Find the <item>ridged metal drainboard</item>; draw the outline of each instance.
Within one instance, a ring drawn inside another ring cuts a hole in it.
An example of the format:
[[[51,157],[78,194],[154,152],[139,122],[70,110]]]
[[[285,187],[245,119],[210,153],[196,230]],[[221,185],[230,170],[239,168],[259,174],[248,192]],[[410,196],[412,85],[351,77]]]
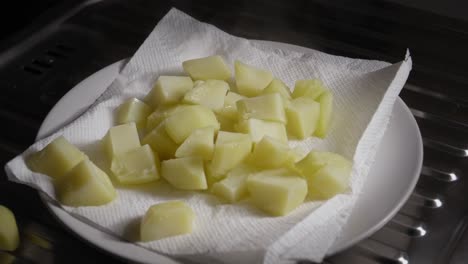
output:
[[[468,189],[465,175],[468,170],[468,81],[461,67],[467,58],[462,53],[468,44],[468,24],[439,17],[416,10],[408,10],[395,4],[354,6],[317,0],[300,5],[252,0],[247,6],[240,3],[217,3],[205,0],[192,4],[184,1],[111,0],[86,2],[72,15],[37,39],[34,44],[10,57],[9,62],[0,67],[0,86],[5,96],[0,98],[0,120],[7,129],[0,132],[0,160],[4,163],[32,143],[42,119],[63,94],[85,77],[114,62],[132,55],[158,21],[173,5],[197,18],[215,25],[232,34],[249,38],[273,40],[307,46],[340,55],[395,61],[399,60],[407,47],[411,48],[415,65],[407,85],[400,95],[416,118],[423,137],[424,147],[424,162],[419,182],[409,199],[396,216],[372,236],[345,251],[326,259],[323,263],[337,264],[352,263],[464,263],[468,257],[465,252],[468,245],[467,224],[468,198],[465,194]],[[56,245],[66,242],[81,247],[69,234],[64,236],[49,223],[50,219],[31,221],[25,215],[22,223],[26,244],[13,253],[17,263],[58,263],[53,256],[59,255]],[[437,52],[440,38],[452,45],[452,49],[444,49],[444,54]],[[88,251],[92,258],[110,258],[101,253]],[[77,252],[61,248],[60,252],[73,256]],[[259,15],[255,8],[264,8],[269,15]],[[398,19],[387,14],[399,11]],[[56,20],[60,12],[48,16]],[[295,15],[307,12],[310,16]],[[32,33],[42,28],[38,25]]]

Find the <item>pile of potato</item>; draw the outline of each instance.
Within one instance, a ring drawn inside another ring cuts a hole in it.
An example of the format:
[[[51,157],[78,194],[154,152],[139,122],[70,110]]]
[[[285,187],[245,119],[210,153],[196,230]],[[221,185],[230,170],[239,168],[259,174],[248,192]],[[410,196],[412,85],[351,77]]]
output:
[[[273,216],[286,215],[303,203],[307,195],[310,199],[323,200],[347,190],[352,163],[336,153],[312,151],[301,159],[296,151],[288,146],[288,139],[304,139],[312,136],[324,138],[329,130],[333,104],[333,94],[317,79],[297,80],[293,92],[280,80],[275,78],[270,72],[236,61],[234,65],[235,73],[235,84],[230,84],[231,70],[220,56],[211,56],[183,62],[183,67],[188,76],[160,76],[151,90],[144,99],[131,98],[118,107],[116,114],[117,126],[111,128],[101,141],[113,179],[123,185],[143,184],[163,179],[175,188],[183,190],[198,191],[207,190],[231,204],[247,197],[255,207]],[[60,136],[39,152],[32,155],[28,160],[29,167],[55,179],[57,197],[63,204],[73,206],[93,206],[106,204],[116,198],[116,192],[109,177],[80,151]],[[140,238],[144,241],[190,232],[194,214],[191,208],[180,200],[151,206],[142,221]]]

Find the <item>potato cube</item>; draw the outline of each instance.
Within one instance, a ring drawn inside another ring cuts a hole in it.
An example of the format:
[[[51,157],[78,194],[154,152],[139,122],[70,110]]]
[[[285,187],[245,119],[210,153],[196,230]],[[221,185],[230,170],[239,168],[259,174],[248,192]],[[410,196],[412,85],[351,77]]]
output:
[[[182,65],[185,71],[195,80],[206,80],[211,79],[226,80],[231,77],[231,71],[221,56],[217,55],[216,56],[212,56],[201,58],[184,61]]]
[[[130,123],[111,127],[105,136],[102,140],[103,147],[109,161],[112,161],[113,157],[120,154],[130,151],[141,146],[137,130],[135,123]]]
[[[226,200],[231,203],[233,203],[247,196],[247,177],[251,174],[258,172],[257,169],[248,165],[241,165],[234,168],[228,172],[225,178],[218,182],[214,183],[211,189],[213,194]]]
[[[235,78],[236,82],[237,90],[242,95],[250,97],[259,95],[263,90],[272,81],[273,77],[272,73],[243,63],[239,61],[235,61]]]
[[[181,104],[179,105],[164,105],[160,106],[153,112],[147,117],[146,126],[146,131],[150,131],[155,128],[168,117],[190,106],[191,105],[187,105]]]
[[[172,186],[179,189],[188,190],[203,190],[207,189],[207,184],[205,175],[204,170],[204,166],[202,158],[198,157],[186,157],[184,158],[180,158],[162,161],[161,166],[161,173],[162,177],[168,181]]]
[[[290,88],[286,86],[286,84],[280,80],[275,78],[271,82],[262,92],[262,94],[269,94],[278,93],[281,95],[283,102],[284,105],[288,104],[287,103],[291,98],[291,93]]]
[[[216,111],[216,113],[232,120],[237,120],[238,116],[238,113],[236,103],[238,101],[241,99],[245,98],[245,97],[234,92],[229,91],[225,97],[224,100],[224,105],[220,110]]]
[[[173,236],[191,233],[193,228],[193,223],[195,218],[195,214],[191,208],[182,201],[168,201],[151,206],[142,219],[140,226],[140,237],[141,241],[146,242]]]
[[[145,145],[122,154],[115,156],[111,165],[111,170],[117,179],[122,184],[137,184],[146,183],[158,180],[160,177],[158,172],[160,164],[159,157],[154,153],[149,145]]]
[[[142,140],[142,144],[146,144],[150,145],[153,150],[158,154],[159,158],[163,160],[173,158],[178,146],[167,133],[165,127],[165,122],[164,121],[146,135]]]
[[[224,99],[228,90],[229,90],[229,85],[225,81],[217,80],[208,80],[196,86],[185,94],[183,101],[187,103],[203,105],[213,110],[213,111],[220,110],[224,105]]]
[[[184,95],[188,91],[193,88],[193,82],[190,77],[182,76],[160,76],[157,81],[155,85],[145,98],[145,100],[151,107],[155,108],[161,105],[168,104],[172,104],[178,102]]]
[[[240,133],[234,133],[230,132],[220,131],[218,134],[215,145],[213,157],[211,164],[211,170],[214,175],[223,175],[236,166],[242,162],[251,152],[252,142],[249,135]]]
[[[282,141],[268,136],[264,136],[259,142],[255,144],[250,160],[252,161],[254,166],[265,169],[269,169],[285,167],[289,167],[293,166],[294,162],[295,156],[294,152],[290,149],[288,145]]]
[[[193,105],[174,114],[166,119],[165,123],[165,127],[166,131],[171,138],[178,144],[182,143],[195,129],[204,127],[211,126],[218,130],[220,126],[217,120],[215,115],[212,110],[204,106],[198,105]]]
[[[146,121],[148,116],[151,112],[151,108],[143,102],[135,98],[130,98],[118,107],[117,112],[117,124],[123,124],[133,122],[135,122],[138,129],[142,129],[146,127]]]
[[[204,128],[195,129],[185,141],[180,145],[175,154],[175,157],[179,158],[184,157],[194,156],[198,156],[205,160],[211,160],[213,154],[215,129],[214,127],[206,127]]]
[[[247,187],[253,204],[258,208],[272,215],[277,216],[286,215],[300,205],[304,200],[307,194],[307,181],[299,176],[286,174],[287,175],[272,174],[267,171],[249,175],[247,181]]]
[[[329,129],[332,117],[333,105],[333,97],[332,93],[328,92],[324,92],[317,100],[320,104],[320,116],[314,135],[318,137],[323,138],[325,137]]]
[[[312,99],[307,97],[300,97],[290,101],[292,102],[286,107],[287,124],[286,127],[288,133],[300,139],[304,139],[312,135],[315,130],[317,126],[320,115],[320,104],[316,102]]]
[[[302,174],[306,177],[312,177],[318,170],[327,165],[331,165],[339,167],[343,167],[347,168],[352,166],[352,163],[344,157],[336,153],[331,152],[319,151],[310,151],[303,159],[297,162],[296,166]]]
[[[314,100],[318,98],[325,90],[325,89],[322,82],[318,79],[309,79],[307,80],[300,80],[296,81],[294,90],[292,94],[292,98],[296,98],[305,96],[310,98]]]
[[[286,123],[286,117],[285,113],[282,99],[279,93],[274,93],[250,98],[241,99],[236,103],[239,114],[239,119],[242,120],[253,118],[284,123]]]
[[[18,246],[20,241],[18,229],[15,217],[11,210],[4,206],[0,205],[0,250],[10,251],[14,251]]]
[[[48,175],[53,178],[57,178],[61,177],[70,171],[75,166],[84,159],[86,158],[86,155],[73,145],[66,140],[63,136],[61,136],[55,139],[44,148],[42,150],[31,155],[27,160],[28,167],[33,171]]]
[[[286,143],[288,140],[285,125],[281,123],[251,118],[251,119],[240,121],[236,126],[236,130],[240,132],[246,133],[250,135],[253,142],[258,142],[265,136],[269,136],[277,139]]]
[[[218,121],[220,125],[220,130],[230,132],[236,132],[236,131],[235,127],[237,123],[237,119],[231,119],[223,115],[219,114],[215,114]]]
[[[107,174],[88,159],[85,159],[77,165],[67,174],[55,181],[55,188],[58,199],[61,203],[70,206],[97,206],[106,204],[112,201],[116,196],[116,192]]]

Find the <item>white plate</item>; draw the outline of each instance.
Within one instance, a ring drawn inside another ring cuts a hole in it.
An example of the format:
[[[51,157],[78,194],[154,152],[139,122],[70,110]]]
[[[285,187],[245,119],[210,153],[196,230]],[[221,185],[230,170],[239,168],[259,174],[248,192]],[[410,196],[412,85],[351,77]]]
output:
[[[421,136],[416,122],[408,108],[399,97],[394,107],[391,121],[381,143],[367,182],[352,214],[340,237],[335,245],[328,253],[330,255],[347,248],[372,234],[388,222],[401,208],[412,192],[416,184],[421,170],[423,153]],[[71,121],[85,110],[107,87],[117,75],[124,62],[120,61],[109,66],[97,72],[81,82],[66,94],[53,108],[44,121],[38,133],[38,139],[46,136],[65,124]],[[54,215],[68,228],[85,240],[94,245],[118,256],[135,261],[146,263],[167,263],[168,259],[158,256],[153,252],[134,244],[123,241],[92,227],[73,217],[57,206],[43,199]],[[279,47],[286,47],[305,52],[309,49],[286,44],[269,42]]]

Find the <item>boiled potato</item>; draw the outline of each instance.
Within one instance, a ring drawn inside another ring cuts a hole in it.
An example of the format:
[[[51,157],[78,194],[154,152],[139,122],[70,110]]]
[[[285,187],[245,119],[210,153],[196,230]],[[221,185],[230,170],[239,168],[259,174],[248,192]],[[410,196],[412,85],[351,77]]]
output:
[[[256,96],[260,94],[269,84],[273,78],[272,73],[243,63],[239,61],[235,61],[234,68],[235,66],[235,76],[237,91],[241,94],[248,97]]]
[[[33,154],[26,161],[29,168],[33,171],[48,175],[53,178],[60,178],[71,170],[75,166],[84,159],[86,158],[86,155],[73,145],[66,140],[63,136],[61,136],[55,139],[40,151]]]
[[[237,93],[230,91],[226,94],[226,95],[224,99],[224,104],[222,109],[216,111],[217,114],[225,117],[232,120],[237,120],[238,116],[238,113],[236,103],[238,101],[241,99],[245,98],[245,97]]]
[[[195,218],[195,214],[191,208],[182,201],[168,201],[151,206],[141,220],[140,229],[140,237],[141,241],[145,242],[162,239],[168,237],[191,233],[193,228],[193,223]]]
[[[188,91],[193,88],[193,82],[190,77],[182,76],[160,76],[157,81],[155,85],[145,98],[145,100],[151,107],[155,108],[161,105],[177,103],[184,95]]]
[[[317,100],[320,104],[320,116],[314,135],[318,137],[323,138],[325,137],[329,129],[331,121],[333,108],[333,94],[327,91],[322,94]]]
[[[147,117],[146,126],[146,131],[150,131],[155,128],[167,118],[170,116],[187,108],[191,106],[190,105],[182,104],[178,104],[176,105],[164,105],[160,106],[153,112]]]
[[[116,192],[107,174],[88,159],[84,159],[68,173],[55,181],[55,188],[58,199],[61,203],[70,206],[95,206],[107,204],[116,198]]]
[[[249,134],[253,142],[258,142],[265,136],[269,136],[277,139],[286,143],[288,139],[285,126],[284,124],[278,122],[268,121],[252,118],[251,119],[240,121],[236,126],[236,130],[240,132]]]
[[[225,81],[215,80],[209,80],[197,85],[192,89],[190,90],[184,95],[183,102],[193,104],[197,104],[205,106],[215,111],[222,109],[224,105],[224,99],[228,90],[229,90],[229,85]]]
[[[196,156],[200,157],[205,160],[211,160],[213,155],[214,145],[215,127],[206,127],[204,128],[195,129],[185,141],[180,145],[175,154],[175,157],[179,158],[182,157]]]
[[[273,93],[255,97],[242,99],[236,102],[240,120],[246,120],[252,118],[260,119],[270,121],[274,121],[282,123],[286,123],[286,117],[285,113],[282,99],[280,93]]]
[[[236,129],[237,119],[234,119],[234,120],[230,118],[220,114],[215,114],[218,121],[220,125],[220,130],[230,132],[236,132]]]
[[[103,147],[109,161],[112,161],[113,157],[117,155],[122,154],[129,151],[141,146],[135,122],[131,122],[133,123],[129,123],[112,127],[109,130],[102,140]]]
[[[291,98],[291,90],[279,79],[274,78],[271,82],[262,92],[262,94],[268,94],[279,93],[281,96],[283,100],[283,104],[286,106]]]
[[[320,117],[320,104],[314,101],[313,99],[305,97],[300,97],[290,101],[292,102],[286,107],[287,124],[286,127],[288,132],[299,139],[304,139],[312,135],[316,128]]]
[[[207,80],[211,79],[224,80],[228,80],[231,76],[231,71],[221,56],[217,55],[216,56],[212,56],[201,58],[184,61],[182,65],[185,71],[195,80]]]
[[[145,145],[129,151],[125,153],[115,156],[111,164],[111,170],[117,179],[122,184],[140,184],[155,181],[159,179],[159,169],[160,163],[158,155],[154,153],[149,145]]]
[[[294,90],[292,94],[292,98],[296,98],[305,96],[310,98],[314,100],[318,98],[325,90],[325,89],[322,82],[318,79],[308,79],[306,80],[300,80],[296,81]]]
[[[252,146],[252,141],[248,134],[219,131],[216,141],[214,151],[213,158],[211,164],[211,170],[214,175],[223,175],[233,168],[240,164],[250,154]]]
[[[10,251],[14,251],[18,247],[20,240],[18,229],[15,217],[11,210],[1,204],[0,206],[0,250]]]
[[[247,187],[253,204],[258,208],[269,214],[276,216],[286,215],[300,205],[304,200],[307,194],[307,181],[298,175],[288,175],[290,174],[283,175],[267,172],[261,172],[249,175],[247,179]]]
[[[248,165],[241,165],[234,168],[226,174],[225,178],[213,184],[211,188],[212,193],[219,197],[224,199],[231,203],[233,203],[247,196],[247,177],[251,174],[258,172],[258,169]]]
[[[212,110],[204,106],[198,105],[192,105],[172,115],[165,120],[165,128],[167,133],[172,139],[172,140],[178,144],[182,143],[195,129],[204,127],[211,126],[218,130],[220,126],[217,120],[215,115]]]
[[[255,144],[252,154],[250,158],[252,164],[257,167],[265,169],[271,169],[285,167],[289,167],[293,166],[295,157],[295,153],[291,150],[287,144],[277,139],[268,136],[264,136],[259,142]]]
[[[133,122],[135,122],[138,129],[142,129],[146,127],[146,122],[147,118],[151,112],[151,108],[143,102],[135,98],[130,98],[118,107],[117,112],[117,124],[123,124]]]
[[[205,175],[204,170],[204,166],[202,158],[198,157],[183,157],[185,158],[180,158],[162,161],[161,166],[161,173],[162,177],[168,181],[172,186],[179,189],[188,190],[203,190],[207,189],[207,184]]]
[[[148,133],[142,140],[142,144],[146,144],[150,145],[153,150],[157,153],[160,159],[168,159],[173,158],[178,147],[178,146],[167,133],[165,127],[165,122],[163,122]]]

